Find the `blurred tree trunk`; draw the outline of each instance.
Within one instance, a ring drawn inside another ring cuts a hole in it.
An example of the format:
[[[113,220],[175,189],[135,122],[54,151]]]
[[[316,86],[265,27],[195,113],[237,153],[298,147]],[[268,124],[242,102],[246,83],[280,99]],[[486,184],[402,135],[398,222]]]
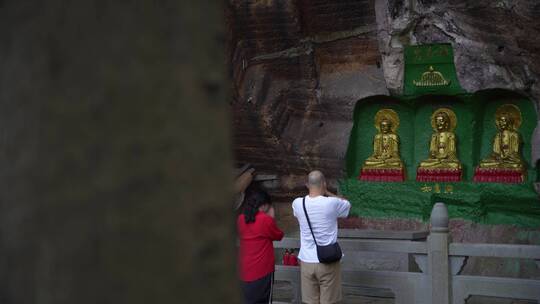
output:
[[[238,303],[235,270],[234,230],[230,194],[231,153],[223,39],[223,9],[218,1],[129,1],[5,0],[0,4],[0,303]]]

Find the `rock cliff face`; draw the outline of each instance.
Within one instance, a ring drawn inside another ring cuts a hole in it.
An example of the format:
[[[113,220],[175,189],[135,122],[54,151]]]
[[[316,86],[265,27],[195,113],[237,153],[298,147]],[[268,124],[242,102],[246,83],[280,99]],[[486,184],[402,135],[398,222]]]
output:
[[[279,176],[272,192],[277,201],[288,202],[295,195],[303,191],[303,175],[311,169],[320,168],[329,176],[332,183],[343,174],[345,156],[355,103],[360,99],[374,95],[399,94],[402,90],[403,60],[403,45],[450,42],[454,48],[457,71],[462,87],[471,92],[492,88],[507,88],[524,94],[537,103],[540,98],[540,23],[537,19],[540,14],[540,2],[532,0],[500,1],[482,0],[476,1],[384,0],[334,1],[325,0],[265,1],[231,0],[228,5],[230,70],[232,79],[232,111],[234,119],[236,161],[241,163],[250,162],[261,172]],[[283,218],[287,221],[288,208],[283,208]]]
[[[275,194],[287,200],[302,187],[304,173],[318,167],[333,178],[341,176],[344,165],[344,158],[352,121],[352,112],[356,101],[364,97],[380,94],[388,94],[381,64],[381,58],[378,47],[375,7],[373,0],[347,1],[230,1],[228,13],[230,29],[229,50],[233,83],[232,109],[234,120],[236,157],[238,162],[249,162],[255,165],[259,171],[279,175],[280,185]]]

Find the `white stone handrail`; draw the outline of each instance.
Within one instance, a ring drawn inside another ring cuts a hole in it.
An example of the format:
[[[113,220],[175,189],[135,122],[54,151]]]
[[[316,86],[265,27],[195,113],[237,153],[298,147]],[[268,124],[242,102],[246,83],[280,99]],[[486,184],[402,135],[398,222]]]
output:
[[[540,246],[534,245],[510,244],[493,244],[471,243],[450,243],[449,248],[449,254],[453,256],[464,256],[489,257],[510,258],[531,259],[540,260]]]
[[[406,253],[427,254],[426,242],[401,240],[378,240],[346,239],[339,238],[338,241],[343,251],[362,251],[385,252]],[[298,238],[284,238],[283,240],[274,242],[274,248],[300,248],[300,242]]]
[[[431,214],[430,233],[426,241],[418,241],[387,239],[356,239],[344,237],[338,239],[344,252],[365,251],[370,252],[382,252],[394,254],[406,254],[417,263],[422,272],[358,270],[343,269],[343,282],[349,284],[358,284],[362,286],[390,289],[394,293],[396,298],[395,303],[402,304],[463,304],[470,295],[477,295],[535,300],[540,302],[540,280],[459,275],[468,257],[487,257],[533,259],[540,268],[540,246],[515,244],[494,244],[450,243],[449,239],[448,218],[448,212],[446,206],[442,203],[435,203]],[[299,267],[276,265],[276,280],[290,281],[293,286],[294,294],[293,303],[300,303],[300,288]],[[298,238],[285,238],[281,241],[273,243],[275,248],[299,248],[300,243]]]

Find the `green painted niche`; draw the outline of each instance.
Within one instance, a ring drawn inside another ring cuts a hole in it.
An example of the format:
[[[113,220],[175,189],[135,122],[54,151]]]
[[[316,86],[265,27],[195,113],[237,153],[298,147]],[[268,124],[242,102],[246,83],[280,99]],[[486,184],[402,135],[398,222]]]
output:
[[[511,91],[499,89],[480,91],[472,94],[464,93],[457,81],[453,67],[446,66],[444,75],[453,82],[454,88],[445,87],[441,94],[423,87],[416,93],[411,85],[405,92],[410,94],[398,97],[390,96],[373,96],[357,101],[354,113],[354,123],[350,136],[346,159],[347,178],[340,181],[340,191],[352,201],[352,214],[364,217],[400,218],[412,218],[428,220],[433,203],[441,201],[446,203],[451,217],[464,219],[486,224],[505,224],[532,227],[540,227],[540,202],[532,184],[540,178],[536,164],[531,163],[531,138],[538,119],[533,103],[525,97]],[[494,117],[496,109],[504,103],[513,103],[521,109],[522,123],[519,129],[523,143],[521,150],[528,167],[526,181],[521,184],[476,183],[472,181],[475,168],[481,160],[491,153],[493,139],[496,129]],[[458,155],[463,167],[462,181],[454,183],[424,183],[415,181],[417,165],[428,156],[430,136],[433,132],[430,121],[433,111],[441,107],[451,108],[456,114],[458,122],[456,130]],[[364,160],[373,153],[373,138],[376,133],[374,122],[375,113],[381,108],[391,108],[399,114],[400,124],[397,132],[400,139],[400,155],[404,163],[406,172],[406,181],[401,183],[363,182],[357,179]],[[420,78],[422,69],[416,69],[404,81]],[[440,58],[436,58],[440,63],[445,61]],[[451,49],[444,54],[452,54]],[[409,54],[419,54],[409,50]],[[413,65],[420,64],[414,60]],[[435,65],[435,69],[442,70]]]

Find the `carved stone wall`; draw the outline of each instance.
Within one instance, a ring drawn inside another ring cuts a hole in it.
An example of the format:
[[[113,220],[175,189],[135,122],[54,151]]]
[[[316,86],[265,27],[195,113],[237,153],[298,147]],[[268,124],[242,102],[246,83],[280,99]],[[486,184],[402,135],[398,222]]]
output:
[[[230,0],[228,8],[230,73],[232,80],[231,110],[234,118],[234,150],[237,163],[251,162],[260,173],[277,175],[277,181],[266,184],[276,202],[278,224],[288,232],[297,230],[297,223],[291,212],[290,203],[294,196],[305,193],[304,176],[310,169],[321,168],[335,185],[336,179],[344,176],[345,158],[355,102],[362,98],[375,95],[399,94],[402,90],[403,62],[403,45],[426,43],[451,43],[454,49],[456,67],[461,86],[470,92],[493,88],[504,88],[517,91],[532,99],[540,110],[540,22],[536,21],[540,13],[540,3],[533,0],[499,1],[484,0],[476,1],[380,0],[336,1],[326,0],[262,1]],[[451,220],[452,238],[458,242],[488,242],[540,244],[540,229],[522,229],[506,225],[484,225],[462,220]],[[476,258],[470,260],[464,270],[465,274],[506,275],[528,278],[538,276],[538,271],[530,261],[523,262]],[[343,220],[340,225],[347,228],[382,229],[425,229],[428,225],[417,220],[361,218]],[[533,159],[540,158],[540,129],[533,143]]]
[[[278,175],[278,180],[270,190],[277,202],[290,202],[293,196],[303,192],[303,174],[314,168],[322,169],[333,181],[343,175],[345,153],[352,122],[352,111],[356,101],[367,96],[392,93],[398,94],[402,91],[403,45],[444,42],[453,44],[458,75],[462,87],[471,92],[492,88],[506,88],[522,93],[535,101],[538,110],[540,95],[540,25],[536,18],[540,13],[540,3],[533,0],[503,1],[469,1],[389,0],[333,1],[328,0],[264,1],[231,0],[228,5],[230,70],[233,86],[232,108],[236,160],[240,163],[249,162],[254,164],[260,172]],[[295,224],[290,215],[289,204],[278,209],[284,224]]]
[[[540,2],[533,0],[519,0],[515,1],[501,0],[460,1],[456,0],[437,1],[425,0],[376,0],[377,29],[385,79],[389,90],[394,93],[402,93],[403,71],[403,46],[410,44],[437,43],[451,43],[454,49],[456,70],[462,87],[470,92],[494,88],[505,88],[521,93],[535,102],[537,112],[540,113],[540,23],[537,18],[540,13]],[[540,128],[534,133],[532,157],[537,163],[540,158]]]

